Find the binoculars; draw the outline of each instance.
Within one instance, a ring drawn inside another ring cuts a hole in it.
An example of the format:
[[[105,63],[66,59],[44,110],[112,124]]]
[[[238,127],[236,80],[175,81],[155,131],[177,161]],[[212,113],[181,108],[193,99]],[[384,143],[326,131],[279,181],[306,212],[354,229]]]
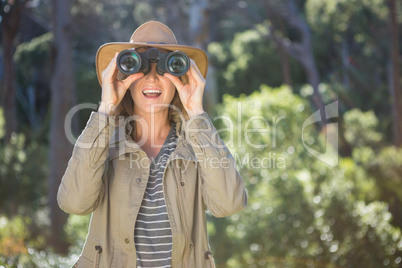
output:
[[[188,56],[184,52],[180,51],[175,51],[167,53],[164,53],[155,48],[152,48],[142,53],[140,53],[132,49],[123,50],[119,54],[116,61],[119,72],[116,79],[121,80],[132,74],[142,72],[145,74],[149,73],[151,69],[150,63],[155,62],[156,64],[156,70],[158,74],[162,75],[167,72],[168,73],[175,76],[182,76],[189,70],[190,66],[190,60]]]

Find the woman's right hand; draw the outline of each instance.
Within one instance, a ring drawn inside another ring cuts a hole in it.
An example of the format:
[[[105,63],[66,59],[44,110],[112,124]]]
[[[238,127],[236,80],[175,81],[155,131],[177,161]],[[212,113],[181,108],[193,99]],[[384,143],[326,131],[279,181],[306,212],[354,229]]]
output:
[[[101,103],[99,107],[98,112],[108,115],[115,110],[116,106],[120,103],[126,93],[126,92],[133,82],[144,75],[142,72],[137,73],[129,76],[125,79],[120,81],[116,79],[116,73],[118,72],[116,64],[116,60],[119,53],[117,52],[107,67],[102,73],[102,94]]]

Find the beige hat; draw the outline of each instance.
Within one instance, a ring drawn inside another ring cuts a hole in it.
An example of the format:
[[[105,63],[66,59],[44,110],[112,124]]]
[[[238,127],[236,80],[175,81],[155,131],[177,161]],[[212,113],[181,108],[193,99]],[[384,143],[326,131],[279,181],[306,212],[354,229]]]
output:
[[[155,21],[150,21],[143,24],[136,29],[132,35],[129,42],[113,42],[104,44],[98,49],[96,57],[96,70],[99,82],[102,84],[102,72],[109,64],[116,52],[119,52],[131,48],[135,48],[147,46],[148,47],[162,48],[171,51],[179,50],[187,54],[192,59],[195,61],[202,75],[206,78],[208,66],[208,58],[206,53],[201,49],[194,47],[183,45],[179,45],[174,34],[171,29],[161,22]]]

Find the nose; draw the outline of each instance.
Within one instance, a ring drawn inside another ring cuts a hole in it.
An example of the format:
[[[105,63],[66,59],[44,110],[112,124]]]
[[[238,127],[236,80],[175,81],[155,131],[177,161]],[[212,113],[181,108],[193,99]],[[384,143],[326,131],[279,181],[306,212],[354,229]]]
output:
[[[149,81],[159,81],[159,75],[156,70],[157,64],[155,62],[151,62],[150,65],[150,71],[149,73],[145,75],[146,80]]]

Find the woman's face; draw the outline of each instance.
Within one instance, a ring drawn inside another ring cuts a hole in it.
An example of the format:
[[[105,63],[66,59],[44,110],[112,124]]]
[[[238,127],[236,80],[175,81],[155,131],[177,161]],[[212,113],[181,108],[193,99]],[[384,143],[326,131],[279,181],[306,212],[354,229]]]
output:
[[[167,78],[158,74],[156,70],[156,63],[150,63],[151,67],[151,71],[147,74],[137,80],[131,85],[129,89],[134,102],[134,113],[138,115],[146,113],[159,113],[168,111],[169,105],[172,101],[176,90],[174,84]],[[138,48],[137,51],[142,53],[150,48]],[[166,53],[167,51],[162,49],[158,49],[161,51]]]

